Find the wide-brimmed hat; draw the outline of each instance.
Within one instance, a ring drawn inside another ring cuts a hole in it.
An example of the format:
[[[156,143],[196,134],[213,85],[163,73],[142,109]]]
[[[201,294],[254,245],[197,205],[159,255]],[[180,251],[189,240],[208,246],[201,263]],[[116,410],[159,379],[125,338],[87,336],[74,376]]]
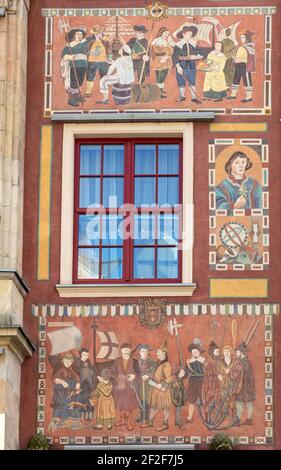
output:
[[[143,25],[134,25],[133,28],[136,32],[140,32],[144,33],[148,32],[148,29]]]
[[[87,32],[87,28],[83,26],[78,26],[76,27],[71,29],[66,35],[66,41],[70,42],[72,41],[74,37],[77,32],[82,32],[82,33],[85,38]]]
[[[182,39],[184,34],[185,33],[189,31],[193,32],[192,33],[192,37],[196,36],[196,35],[198,32],[198,28],[195,26],[189,25],[191,26],[185,26],[177,33],[176,37],[180,39]]]
[[[195,338],[192,343],[189,344],[188,349],[189,352],[192,352],[192,350],[196,349],[202,353],[205,352],[205,351],[202,346],[202,341],[200,339],[196,338]]]

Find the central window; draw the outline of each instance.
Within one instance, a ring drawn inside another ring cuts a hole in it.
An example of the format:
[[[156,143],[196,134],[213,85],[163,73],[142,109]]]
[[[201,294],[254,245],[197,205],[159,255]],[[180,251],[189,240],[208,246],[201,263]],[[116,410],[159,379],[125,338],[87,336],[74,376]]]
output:
[[[74,250],[73,277],[75,283],[181,283],[182,271],[180,251],[182,228],[182,142],[178,139],[161,140],[130,139],[124,140],[114,139],[101,141],[80,139],[76,141],[75,179]]]

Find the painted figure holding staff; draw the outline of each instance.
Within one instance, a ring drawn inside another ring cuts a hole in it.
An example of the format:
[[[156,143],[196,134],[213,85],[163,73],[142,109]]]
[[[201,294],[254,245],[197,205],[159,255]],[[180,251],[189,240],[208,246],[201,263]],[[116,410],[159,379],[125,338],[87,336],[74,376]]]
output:
[[[86,100],[82,95],[81,88],[84,82],[86,76],[88,65],[88,54],[89,40],[86,39],[87,28],[83,26],[79,27],[78,26],[71,29],[66,35],[66,40],[67,44],[64,48],[61,55],[62,59],[60,66],[61,68],[61,75],[64,81],[65,88],[69,97],[68,104],[72,106],[77,107]]]
[[[149,381],[153,376],[154,371],[156,363],[153,359],[149,357],[150,350],[150,346],[146,344],[140,344],[137,349],[139,355],[138,359],[138,363],[140,374],[138,377],[137,385],[137,389],[141,402],[140,412],[139,416],[136,420],[137,423],[148,422],[150,409],[148,402],[148,398],[151,386],[149,385]]]

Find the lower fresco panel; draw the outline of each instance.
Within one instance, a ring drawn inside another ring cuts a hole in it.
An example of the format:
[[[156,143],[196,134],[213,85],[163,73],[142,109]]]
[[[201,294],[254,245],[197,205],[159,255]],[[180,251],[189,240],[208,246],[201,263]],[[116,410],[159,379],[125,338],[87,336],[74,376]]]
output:
[[[147,444],[207,444],[214,434],[223,431],[232,437],[235,443],[249,445],[273,445],[273,330],[274,314],[279,313],[279,304],[168,304],[149,299],[139,305],[33,306],[32,311],[38,318],[39,347],[37,428],[55,445],[80,444],[102,445]]]

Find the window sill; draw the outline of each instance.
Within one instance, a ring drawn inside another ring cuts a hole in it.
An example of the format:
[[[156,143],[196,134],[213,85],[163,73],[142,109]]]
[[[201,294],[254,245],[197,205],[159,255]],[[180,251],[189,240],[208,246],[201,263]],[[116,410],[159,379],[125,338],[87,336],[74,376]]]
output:
[[[173,297],[192,296],[196,288],[196,284],[133,284],[128,285],[120,284],[112,284],[102,285],[84,284],[76,285],[71,284],[67,285],[57,285],[56,288],[61,298],[77,298],[90,297],[94,298],[101,297],[145,297],[149,296],[158,297],[165,297],[169,296]]]

